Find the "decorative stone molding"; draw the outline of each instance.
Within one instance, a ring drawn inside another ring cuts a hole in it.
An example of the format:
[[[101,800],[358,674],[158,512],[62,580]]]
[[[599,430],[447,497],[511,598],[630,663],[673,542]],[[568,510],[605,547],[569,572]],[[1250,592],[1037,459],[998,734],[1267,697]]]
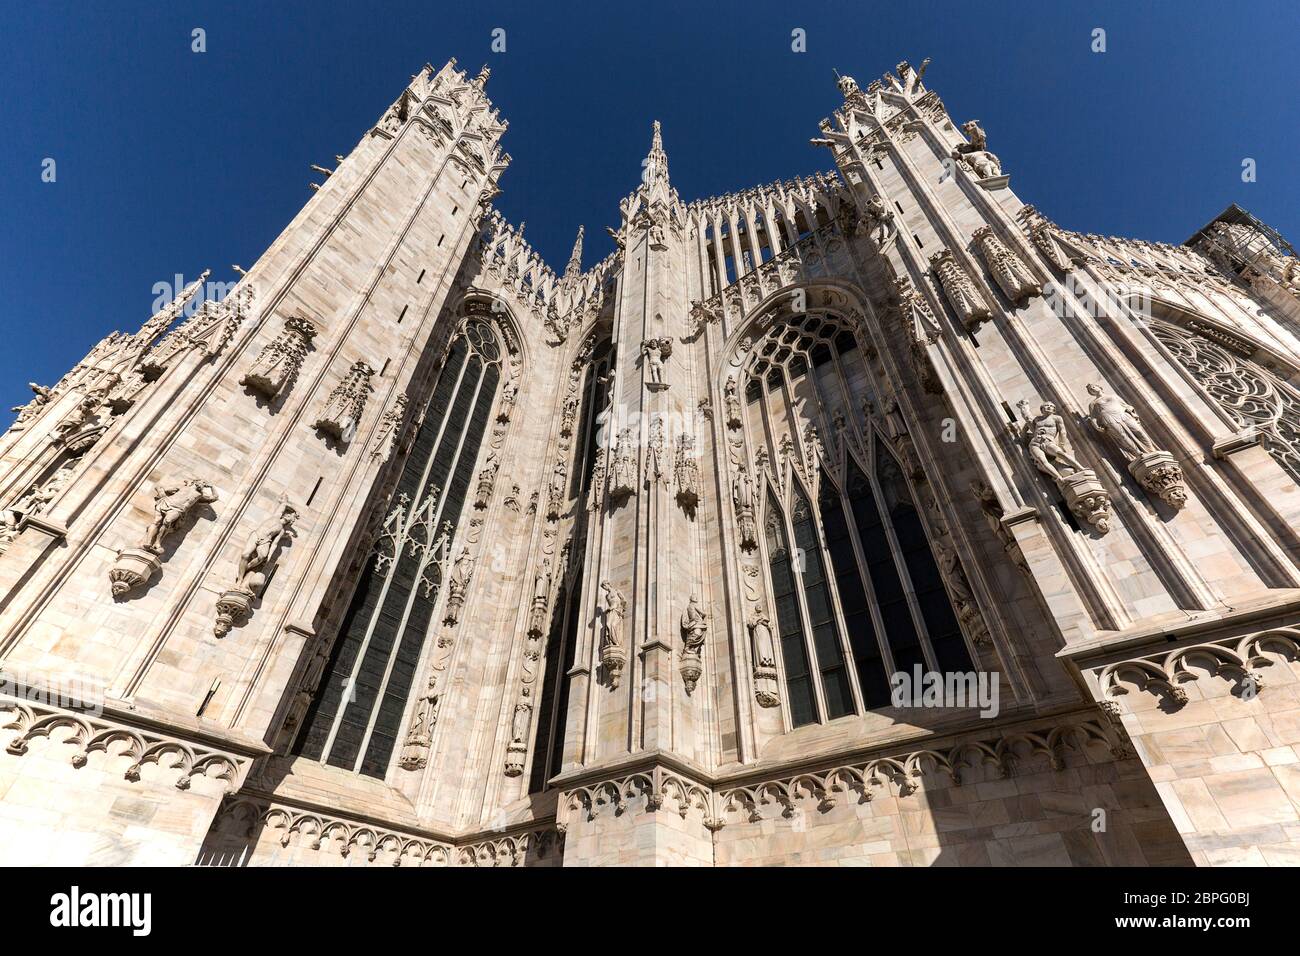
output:
[[[1012,726],[936,748],[905,749],[777,777],[736,783],[692,779],[661,765],[562,790],[557,807],[557,829],[563,834],[579,822],[588,822],[607,815],[618,816],[643,808],[652,813],[666,808],[685,818],[696,812],[702,825],[715,832],[731,823],[758,822],[773,816],[792,817],[809,800],[811,809],[824,814],[849,795],[856,801],[871,801],[877,794],[903,799],[919,793],[927,776],[945,776],[952,786],[962,786],[968,772],[984,765],[992,768],[998,778],[1012,778],[1032,760],[1042,758],[1051,771],[1066,770],[1068,754],[1080,754],[1099,746],[1114,760],[1132,759],[1133,749],[1123,729],[1107,712],[1069,714],[1046,725]]]
[[[1273,666],[1274,661],[1263,652],[1270,649],[1293,660],[1300,659],[1300,628],[1284,627],[1267,630],[1246,636],[1185,645],[1174,650],[1148,654],[1108,664],[1096,670],[1097,682],[1104,700],[1128,694],[1125,682],[1136,683],[1139,690],[1167,698],[1173,708],[1180,707],[1190,699],[1182,685],[1200,680],[1201,672],[1192,666],[1199,665],[1216,677],[1239,680],[1242,697],[1255,697],[1264,689],[1265,681],[1258,668]]]
[[[227,793],[233,792],[240,784],[250,759],[159,733],[130,726],[103,716],[77,712],[0,696],[0,711],[11,715],[8,722],[0,726],[0,730],[17,730],[17,735],[6,745],[5,752],[14,756],[27,755],[32,742],[40,738],[50,739],[51,747],[68,746],[74,748],[69,760],[74,768],[85,767],[94,753],[102,753],[107,757],[127,756],[132,761],[122,776],[133,783],[142,781],[142,768],[151,764],[163,771],[180,771],[173,783],[177,790],[190,790],[194,779],[221,780]],[[55,732],[68,731],[55,740]]]
[[[637,488],[637,478],[639,465],[636,444],[631,428],[624,428],[619,434],[617,446],[611,453],[612,460],[608,494],[611,499],[617,501],[635,493]]]
[[[662,421],[656,418],[651,424],[647,443],[644,486],[650,488],[658,484],[668,485],[671,472],[666,458],[665,441]]]
[[[702,483],[699,466],[695,453],[694,438],[688,434],[682,434],[678,436],[674,467],[674,476],[677,489],[676,496],[680,504],[690,512],[699,504]]]
[[[951,306],[965,326],[972,327],[991,318],[991,310],[977,289],[974,281],[962,266],[958,264],[951,250],[944,249],[930,256],[930,263]]]
[[[1056,238],[1057,229],[1055,225],[1045,218],[1032,205],[1025,205],[1021,210],[1018,217],[1034,245],[1048,262],[1063,273],[1069,273],[1074,265],[1070,258],[1061,247]]]
[[[932,345],[939,340],[940,328],[926,300],[913,286],[909,278],[903,276],[895,280],[895,291],[897,298],[897,313],[909,344],[909,354],[914,371],[924,390],[932,394],[942,394],[944,390],[928,354],[927,345]]]
[[[304,318],[292,317],[285,321],[284,327],[274,340],[264,346],[247,373],[240,379],[240,383],[260,393],[268,400],[274,400],[292,383],[302,365],[316,332],[314,326]]]
[[[715,820],[713,796],[708,788],[662,766],[656,767],[619,777],[576,787],[560,793],[557,805],[556,829],[563,835],[576,820],[591,821],[607,813],[620,816],[628,812],[636,801],[644,800],[644,809],[651,812],[667,809],[686,819],[694,810],[706,824]]]
[[[1003,243],[990,226],[984,225],[973,234],[974,241],[993,277],[1007,298],[1014,303],[1021,303],[1030,298],[1041,293],[1041,286],[1024,262]]]
[[[334,851],[344,858],[369,864],[412,867],[523,867],[530,856],[545,861],[562,846],[562,835],[549,823],[491,837],[478,832],[460,839],[434,836],[428,833],[385,827],[314,809],[306,809],[254,797],[235,796],[224,801],[215,822],[213,832],[251,842],[266,830],[276,835],[281,848],[295,847],[315,852]]]

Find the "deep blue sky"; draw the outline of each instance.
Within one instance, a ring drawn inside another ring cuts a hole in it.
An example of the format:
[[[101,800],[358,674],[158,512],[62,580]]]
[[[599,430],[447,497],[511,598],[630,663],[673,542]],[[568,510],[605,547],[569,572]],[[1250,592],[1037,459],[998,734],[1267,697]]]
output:
[[[832,67],[867,83],[903,59],[933,58],[926,80],[958,120],[980,118],[1019,195],[1068,228],[1180,242],[1234,200],[1300,242],[1300,100],[1296,69],[1300,3],[1263,3],[920,3],[668,3],[325,2],[7,3],[0,6],[0,304],[7,349],[0,349],[0,403],[24,401],[29,378],[50,385],[111,328],[135,329],[149,314],[155,283],[212,266],[214,279],[231,280],[230,262],[249,266],[309,197],[310,165],[348,151],[425,62],[493,67],[489,93],[511,125],[504,144],[514,158],[497,203],[557,271],[563,269],[578,223],[587,226],[586,266],[608,253],[618,200],[635,185],[654,119],[661,119],[674,183],[687,200],[829,167],[829,154],[807,142],[838,101]],[[1107,53],[1090,52],[1092,28],[1107,30]],[[207,53],[190,52],[192,28],[206,29]],[[807,30],[808,52],[791,53],[791,30]],[[506,29],[506,53],[489,52],[493,27]],[[1258,182],[1240,181],[1245,156],[1257,160]],[[40,181],[45,157],[57,161],[57,182]]]

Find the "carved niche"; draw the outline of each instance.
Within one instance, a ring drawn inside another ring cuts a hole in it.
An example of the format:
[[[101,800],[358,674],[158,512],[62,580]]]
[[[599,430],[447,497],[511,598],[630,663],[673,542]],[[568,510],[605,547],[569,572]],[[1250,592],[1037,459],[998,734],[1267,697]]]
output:
[[[311,323],[301,317],[293,317],[286,320],[282,331],[261,350],[253,364],[239,382],[260,393],[269,400],[277,398],[292,382],[301,367],[316,332]]]
[[[375,372],[366,362],[358,360],[352,364],[345,376],[333,389],[315,424],[317,430],[343,443],[349,443],[354,436],[364,410],[367,399],[373,388],[370,381]]]
[[[977,230],[973,236],[975,244],[996,282],[1008,299],[1015,303],[1020,303],[1041,293],[1041,286],[1022,259],[1009,249],[993,231],[991,227],[986,225]]]
[[[962,266],[958,264],[951,250],[944,249],[931,256],[930,263],[950,304],[965,326],[974,326],[991,318],[991,310],[978,290],[974,281]]]

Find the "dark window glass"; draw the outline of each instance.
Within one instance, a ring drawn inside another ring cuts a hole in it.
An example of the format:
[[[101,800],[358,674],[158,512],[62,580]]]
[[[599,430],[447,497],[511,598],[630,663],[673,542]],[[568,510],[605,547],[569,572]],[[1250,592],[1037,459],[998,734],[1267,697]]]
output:
[[[880,485],[905,565],[912,583],[939,669],[944,672],[973,670],[972,662],[910,490],[897,461],[883,443],[876,441],[877,480]]]
[[[844,625],[852,651],[865,706],[871,709],[890,705],[890,691],[864,584],[854,550],[840,493],[824,472],[821,478],[819,507],[837,590],[844,616]]]
[[[398,523],[386,527],[391,558],[380,571],[371,555],[356,589],[330,661],[295,747],[300,754],[381,778],[385,775],[398,739],[401,721],[432,620],[440,582],[433,547],[439,528],[457,525],[499,381],[498,351],[493,332],[483,323],[471,322],[452,345],[397,483],[391,507],[405,509]]]
[[[812,631],[814,649],[821,676],[829,719],[833,719],[852,713],[854,709],[850,685],[825,574],[811,506],[804,492],[796,485],[794,490],[792,517],[795,541],[804,567],[800,576]]]
[[[847,466],[847,495],[880,611],[887,642],[893,656],[895,669],[910,674],[916,664],[925,669],[924,656],[876,500],[869,481],[851,458]]]
[[[783,521],[775,499],[769,495],[766,519],[766,540],[776,613],[792,723],[796,727],[817,721],[818,715],[805,646],[802,621],[799,609],[791,557]]]

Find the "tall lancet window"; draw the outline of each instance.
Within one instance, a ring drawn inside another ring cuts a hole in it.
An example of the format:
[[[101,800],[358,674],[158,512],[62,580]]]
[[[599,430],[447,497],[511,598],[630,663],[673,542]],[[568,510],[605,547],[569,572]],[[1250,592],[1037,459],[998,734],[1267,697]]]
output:
[[[561,771],[569,696],[568,672],[574,665],[583,587],[584,546],[588,521],[583,505],[589,498],[597,448],[611,425],[603,417],[608,414],[608,387],[612,356],[610,339],[604,338],[593,347],[580,388],[581,416],[574,435],[575,456],[569,495],[579,503],[570,532],[566,567],[557,588],[545,652],[545,668],[533,749],[529,793],[545,790],[548,780]]]
[[[751,350],[744,390],[743,424],[757,479],[766,485],[762,539],[791,725],[796,726],[890,706],[890,674],[922,670],[970,671],[972,660],[906,475],[889,444],[876,433],[872,417],[858,410],[872,407],[869,378],[855,335],[833,316],[813,314],[776,327]]]
[[[459,520],[501,377],[501,351],[491,326],[472,318],[453,341],[398,481],[387,516],[353,596],[326,671],[295,746],[296,753],[367,775],[384,778],[392,758],[422,648],[435,627],[434,612],[448,559],[448,543]]]
[[[1191,331],[1170,323],[1154,321],[1149,326],[1152,333],[1239,428],[1257,428],[1264,447],[1293,478],[1300,480],[1300,392],[1271,372],[1241,354]],[[1254,348],[1242,341],[1242,353]],[[1224,337],[1224,343],[1232,343],[1232,339]]]

